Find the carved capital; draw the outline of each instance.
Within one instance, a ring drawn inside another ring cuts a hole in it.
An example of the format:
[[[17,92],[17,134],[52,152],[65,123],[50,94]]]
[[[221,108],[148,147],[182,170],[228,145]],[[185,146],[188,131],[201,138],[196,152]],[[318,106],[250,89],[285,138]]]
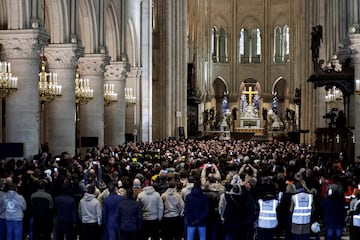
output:
[[[142,69],[140,68],[134,67],[133,66],[127,74],[127,78],[129,79],[130,78],[140,79],[142,74]]]
[[[8,59],[23,58],[39,58],[42,46],[48,41],[48,34],[40,30],[2,30],[0,33],[0,41],[3,45],[4,57]]]
[[[105,67],[106,70],[105,75],[105,79],[108,80],[114,81],[115,80],[125,80],[127,76],[128,68],[129,70],[129,64],[126,62],[122,62],[122,61],[120,62],[110,62],[110,64]]]
[[[81,54],[83,49],[76,44],[52,44],[45,48],[45,56],[47,57],[49,66],[51,68],[72,68],[74,69]]]
[[[350,43],[351,55],[352,53],[354,63],[356,64],[360,64],[360,34],[351,34],[349,37]]]
[[[109,62],[109,57],[104,54],[85,54],[84,57],[79,58],[79,69],[82,74],[89,75],[96,75],[104,72],[105,71],[105,67]]]

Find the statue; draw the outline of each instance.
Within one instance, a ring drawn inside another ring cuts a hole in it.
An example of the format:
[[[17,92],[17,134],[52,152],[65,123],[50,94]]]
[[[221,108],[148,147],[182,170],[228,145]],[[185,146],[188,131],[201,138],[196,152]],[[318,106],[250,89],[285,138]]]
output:
[[[283,130],[284,125],[282,121],[280,119],[276,114],[272,114],[271,116],[272,120],[271,129],[274,131],[278,131]]]
[[[267,114],[268,116],[268,112],[266,108],[263,108],[262,112],[263,120],[266,121],[267,121],[267,116],[268,118]]]
[[[275,92],[273,98],[272,104],[272,108],[273,114],[277,115],[278,111],[278,103],[277,92]]]
[[[322,38],[322,32],[323,30],[321,25],[319,25],[317,26],[312,28],[311,37],[311,43],[312,57],[312,61],[315,63],[319,57],[319,50],[321,43],[323,39]]]
[[[214,120],[214,116],[215,112],[213,107],[212,107],[209,112],[210,116],[210,120]]]
[[[248,106],[247,99],[246,100],[246,95],[242,94],[241,97],[240,105],[241,107],[241,112],[244,112],[246,107]]]
[[[235,106],[232,110],[232,116],[233,120],[237,120],[237,112],[238,110]]]
[[[244,117],[247,118],[258,118],[258,110],[254,107],[252,105],[248,105],[245,109],[244,113]]]
[[[207,108],[204,112],[204,120],[202,121],[207,122],[208,120],[208,118],[209,112]]]

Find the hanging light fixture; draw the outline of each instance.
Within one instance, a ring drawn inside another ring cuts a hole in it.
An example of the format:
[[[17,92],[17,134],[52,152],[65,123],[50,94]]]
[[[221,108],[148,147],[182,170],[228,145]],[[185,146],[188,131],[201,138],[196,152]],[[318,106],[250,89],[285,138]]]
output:
[[[0,98],[5,98],[12,94],[13,92],[17,91],[17,82],[18,78],[13,76],[12,77],[11,66],[10,62],[0,61]]]
[[[90,86],[90,80],[86,78],[84,79],[80,78],[80,74],[78,68],[76,69],[75,78],[75,103],[78,105],[86,104],[91,100],[94,98],[93,91],[92,87],[91,89]]]
[[[117,94],[114,90],[114,84],[106,83],[104,85],[104,102],[105,106],[109,106],[117,102]]]
[[[135,105],[136,103],[136,98],[134,94],[133,88],[125,88],[125,95],[126,105],[127,107],[131,105]]]
[[[55,73],[47,72],[46,70],[47,62],[46,58],[43,54],[41,57],[41,70],[39,74],[39,99],[41,103],[48,103],[52,102],[55,98],[58,98],[62,96],[62,86],[58,84],[57,79],[57,74]]]

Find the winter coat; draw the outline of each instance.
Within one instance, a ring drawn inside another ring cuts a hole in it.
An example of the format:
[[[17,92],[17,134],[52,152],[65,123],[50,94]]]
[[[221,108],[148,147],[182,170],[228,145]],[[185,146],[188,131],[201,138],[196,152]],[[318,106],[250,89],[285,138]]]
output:
[[[203,193],[201,188],[199,187],[194,187],[191,192],[187,197],[185,203],[185,216],[187,220],[188,225],[191,226],[206,226],[206,221],[209,211],[209,202],[208,197],[204,194]]]

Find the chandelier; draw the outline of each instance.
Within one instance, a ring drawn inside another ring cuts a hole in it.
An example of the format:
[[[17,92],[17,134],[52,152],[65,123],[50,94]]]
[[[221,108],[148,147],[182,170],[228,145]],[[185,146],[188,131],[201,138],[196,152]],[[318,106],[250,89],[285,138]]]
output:
[[[329,89],[326,91],[325,100],[326,103],[334,102],[343,100],[343,96],[342,91],[334,86],[333,87]]]
[[[126,105],[127,107],[131,105],[135,105],[136,103],[136,98],[134,94],[133,88],[125,88],[125,95]]]
[[[17,77],[12,76],[11,69],[11,64],[7,62],[1,62],[0,60],[0,98],[5,98],[12,94],[13,92],[17,91]]]
[[[86,104],[91,100],[94,98],[93,91],[93,90],[94,89],[90,88],[90,80],[86,78],[84,79],[80,78],[80,74],[77,68],[75,75],[75,103],[78,105]]]
[[[114,90],[114,84],[105,83],[104,86],[104,102],[105,106],[109,106],[117,102],[117,94]]]
[[[57,75],[56,73],[46,72],[46,60],[45,56],[42,56],[41,63],[41,70],[39,74],[39,98],[41,103],[48,103],[52,102],[55,98],[57,98],[61,97],[62,93],[62,86],[58,84],[57,79]]]

